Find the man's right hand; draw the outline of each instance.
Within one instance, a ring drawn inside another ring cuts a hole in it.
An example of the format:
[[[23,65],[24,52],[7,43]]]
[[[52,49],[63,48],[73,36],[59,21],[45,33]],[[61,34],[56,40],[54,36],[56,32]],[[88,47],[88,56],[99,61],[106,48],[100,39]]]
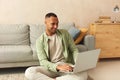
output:
[[[68,64],[61,64],[57,66],[57,70],[61,71],[65,71],[65,72],[69,71],[72,72],[73,71],[73,67]]]

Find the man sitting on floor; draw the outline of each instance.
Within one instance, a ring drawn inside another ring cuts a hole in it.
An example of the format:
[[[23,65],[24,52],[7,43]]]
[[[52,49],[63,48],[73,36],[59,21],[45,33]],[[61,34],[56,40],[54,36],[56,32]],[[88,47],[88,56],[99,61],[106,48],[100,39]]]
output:
[[[30,67],[26,70],[25,75],[29,80],[52,80],[56,79],[57,80],[61,80],[63,77],[67,79],[63,79],[66,80],[71,80],[71,79],[73,76],[79,79],[74,79],[76,80],[86,80],[87,78],[87,72],[83,72],[75,74],[68,75],[63,72],[63,71],[67,72],[68,71],[72,71],[73,69],[73,67],[69,64],[73,64],[75,63],[75,59],[77,55],[78,51],[75,45],[73,40],[70,35],[67,31],[62,29],[58,29],[58,25],[59,21],[57,15],[53,13],[47,13],[45,17],[45,21],[46,29],[44,33],[37,39],[36,44],[38,58],[40,62],[40,66]],[[73,78],[72,80],[74,80]]]

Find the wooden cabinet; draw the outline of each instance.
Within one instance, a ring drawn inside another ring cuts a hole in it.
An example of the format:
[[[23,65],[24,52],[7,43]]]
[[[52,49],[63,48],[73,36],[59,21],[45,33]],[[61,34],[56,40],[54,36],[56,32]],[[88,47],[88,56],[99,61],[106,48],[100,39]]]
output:
[[[100,58],[111,58],[120,57],[120,24],[118,23],[119,24],[115,23],[105,23],[107,24],[103,23],[105,24],[99,23],[93,23],[95,24],[91,24],[89,30],[90,34],[91,34],[95,36],[95,42],[96,40],[95,45],[96,48],[101,48]]]

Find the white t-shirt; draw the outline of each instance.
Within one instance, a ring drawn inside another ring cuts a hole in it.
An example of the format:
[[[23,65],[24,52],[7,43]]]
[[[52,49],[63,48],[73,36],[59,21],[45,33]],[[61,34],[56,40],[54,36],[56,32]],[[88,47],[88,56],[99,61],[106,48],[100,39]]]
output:
[[[64,62],[65,60],[63,53],[63,51],[62,40],[55,34],[51,36],[47,36],[49,37],[48,46],[49,44],[49,54],[51,62],[57,63],[58,62]]]

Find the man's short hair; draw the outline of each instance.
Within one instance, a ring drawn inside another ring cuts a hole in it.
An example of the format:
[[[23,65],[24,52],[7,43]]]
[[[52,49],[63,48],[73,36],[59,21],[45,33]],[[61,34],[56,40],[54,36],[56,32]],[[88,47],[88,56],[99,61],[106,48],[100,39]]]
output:
[[[45,16],[45,18],[50,18],[52,15],[52,17],[56,17],[58,16],[54,13],[47,13]]]

